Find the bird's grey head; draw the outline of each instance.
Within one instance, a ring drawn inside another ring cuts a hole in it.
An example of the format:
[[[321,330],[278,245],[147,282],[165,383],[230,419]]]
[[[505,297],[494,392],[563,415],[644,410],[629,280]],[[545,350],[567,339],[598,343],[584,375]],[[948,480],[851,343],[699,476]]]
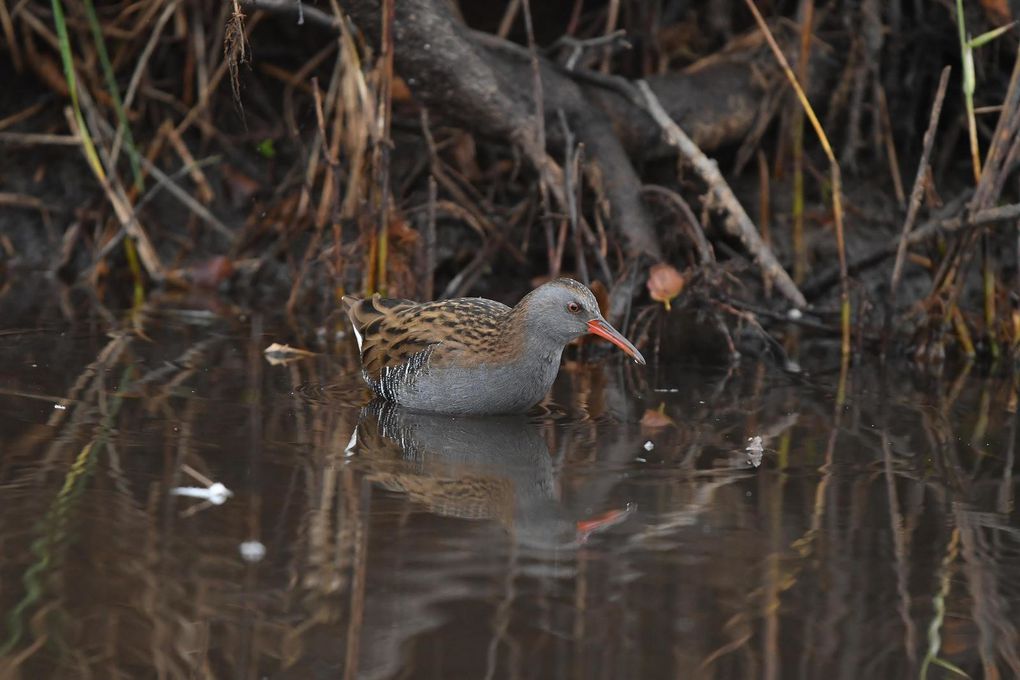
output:
[[[562,278],[547,283],[534,290],[519,303],[515,311],[523,314],[531,335],[550,348],[557,351],[573,339],[589,333],[600,336],[616,345],[640,364],[646,363],[639,351],[602,317],[596,300],[590,289],[573,279]]]
[[[530,293],[519,303],[518,307],[523,307],[526,322],[534,335],[541,336],[553,342],[563,345],[589,332],[588,323],[593,320],[602,318],[596,299],[590,290],[582,284],[571,279],[561,278],[542,285]]]

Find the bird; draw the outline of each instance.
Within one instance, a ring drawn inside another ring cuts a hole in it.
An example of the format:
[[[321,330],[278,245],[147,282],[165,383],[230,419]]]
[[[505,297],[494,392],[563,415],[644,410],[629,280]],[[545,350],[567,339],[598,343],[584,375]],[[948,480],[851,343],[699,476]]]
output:
[[[485,298],[460,298],[421,303],[402,299],[384,298],[377,293],[368,299],[345,295],[342,299],[354,330],[366,383],[378,397],[413,411],[461,415],[481,415],[525,413],[546,395],[557,375],[564,345],[587,333],[607,339],[643,366],[646,362],[637,348],[603,318],[591,289],[572,279],[561,278],[543,284],[524,296],[513,308]]]
[[[392,492],[403,494],[436,515],[478,520],[495,519],[522,544],[534,548],[568,548],[583,543],[593,533],[617,524],[629,515],[629,508],[618,508],[593,515],[584,506],[593,505],[603,494],[582,493],[573,499],[583,498],[583,507],[560,498],[551,452],[536,422],[522,415],[451,419],[440,414],[411,412],[397,405],[377,399],[362,408],[351,446],[357,449],[356,465],[366,473],[367,480]]]

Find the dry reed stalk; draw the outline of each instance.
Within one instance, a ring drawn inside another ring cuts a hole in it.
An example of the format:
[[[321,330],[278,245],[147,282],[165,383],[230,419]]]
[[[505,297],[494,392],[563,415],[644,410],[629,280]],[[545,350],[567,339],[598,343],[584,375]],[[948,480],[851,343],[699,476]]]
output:
[[[141,261],[150,277],[157,282],[162,282],[165,278],[165,270],[155,249],[144,228],[138,220],[123,188],[115,176],[111,176],[104,172],[98,163],[89,165],[107,197],[121,226],[136,241]],[[72,132],[82,137],[82,130],[78,127],[79,119],[68,110],[65,114]],[[83,103],[89,98],[81,96]]]
[[[927,173],[928,161],[932,149],[951,70],[950,65],[943,68],[930,114],[928,126],[924,134],[922,151],[910,196],[907,214],[901,232],[900,240],[896,253],[896,258],[890,282],[891,294],[894,298],[901,276],[903,263],[907,252],[907,239],[911,231],[922,201]]]
[[[799,285],[803,283],[809,268],[807,249],[804,231],[804,212],[805,202],[804,191],[803,138],[804,128],[803,123],[804,115],[801,108],[796,108],[790,112],[791,117],[793,190],[792,212],[793,228],[792,239],[794,255],[794,266],[793,273],[794,281]],[[814,5],[813,0],[804,0],[801,5],[800,40],[797,68],[797,77],[806,88],[808,75],[808,64],[813,27]]]
[[[906,201],[893,132],[885,89],[877,76],[874,80],[874,86],[876,91],[875,98],[878,104],[880,119],[879,131],[886,154],[895,195],[900,209],[904,206]]]
[[[604,35],[609,35],[615,32],[619,18],[620,8],[620,0],[609,0],[609,3],[606,15],[606,22],[604,28]],[[604,75],[610,73],[611,52],[607,52],[604,56],[599,69]]]
[[[375,289],[385,295],[387,291],[387,271],[389,252],[390,189],[390,156],[392,145],[391,135],[394,46],[393,28],[395,13],[395,0],[382,0],[381,30],[380,45],[381,46],[379,88],[378,94],[380,98],[376,115],[377,134],[375,163],[378,204],[376,279]]]
[[[758,223],[762,238],[766,245],[771,246],[771,240],[770,225],[771,213],[770,196],[771,192],[770,183],[770,176],[767,158],[764,152],[759,148],[756,154],[757,160],[759,180],[759,218]]]
[[[318,127],[317,136],[318,145],[314,147],[311,156],[317,160],[321,152],[327,163],[326,176],[320,198],[320,207],[314,220],[315,230],[305,249],[298,271],[294,278],[285,308],[288,316],[293,316],[298,303],[302,284],[306,276],[311,259],[318,250],[321,242],[325,220],[325,210],[332,201],[333,178],[338,160],[329,145],[329,136],[326,131],[326,123],[321,94],[317,79],[313,78],[312,83],[316,118]],[[308,195],[307,187],[302,193],[303,198]],[[341,119],[338,113],[336,120]],[[338,135],[334,134],[334,141]]]
[[[842,334],[841,351],[844,356],[848,356],[851,350],[851,314],[844,234],[841,181],[840,169],[828,139],[802,87],[753,0],[745,0],[769,46],[794,90],[818,137],[829,161],[832,187],[832,196],[841,284],[841,320]]]
[[[526,141],[533,144],[532,157],[540,176],[539,187],[543,223],[546,239],[547,256],[550,277],[554,278],[559,274],[553,272],[559,267],[556,263],[556,240],[553,232],[548,194],[552,192],[560,206],[565,206],[568,199],[563,191],[562,173],[556,167],[556,173],[551,172],[555,165],[545,152],[546,146],[545,116],[542,78],[535,39],[530,0],[522,0],[522,6],[527,42],[527,49],[531,73],[531,92],[535,105],[534,123],[532,128],[533,138]]]
[[[424,254],[423,279],[423,300],[432,300],[434,295],[434,275],[436,263],[436,218],[437,184],[434,176],[430,175],[428,181],[428,211],[426,223],[425,237],[422,245]]]
[[[364,178],[369,140],[368,131],[372,129],[370,122],[372,118],[373,99],[365,78],[356,42],[344,22],[340,22],[340,53],[338,57],[338,66],[342,67],[340,85],[344,110],[346,136],[344,146],[349,163],[347,184],[341,210],[341,219],[354,219],[359,212],[365,183]],[[339,6],[334,10],[339,14]]]
[[[149,38],[138,59],[124,96],[123,107],[125,111],[129,111],[134,101],[143,75],[165,27],[177,7],[179,0],[171,0],[160,16],[150,34]],[[124,132],[123,128],[118,128],[111,152],[111,159],[115,164],[118,160]]]
[[[47,104],[43,101],[31,105],[6,117],[0,119],[0,131],[5,129],[30,118],[44,109]]]
[[[556,241],[550,266],[550,279],[559,277],[566,245],[567,231],[568,226],[573,227],[573,233],[577,232],[578,203],[576,201],[577,191],[575,187],[577,151],[574,136],[568,125],[565,113],[561,109],[557,113],[564,136],[564,171],[563,176],[564,184],[563,188],[567,203],[567,215],[560,219],[560,227],[558,237]],[[579,260],[583,259],[583,254],[578,251],[577,255]]]
[[[521,5],[521,0],[510,0],[502,17],[496,33],[501,39],[506,39],[515,21]]]
[[[26,133],[0,132],[0,146],[17,146],[21,147],[44,146],[79,146],[83,143],[81,137],[74,135],[67,135],[36,133]]]
[[[981,175],[978,179],[974,197],[971,203],[971,210],[988,207],[998,200],[1010,168],[1015,167],[1020,150],[1018,135],[1020,131],[1020,50],[1017,51],[1009,85],[989,148]],[[982,279],[984,298],[984,317],[986,337],[993,359],[997,359],[1000,352],[997,334],[995,328],[997,324],[996,305],[996,280],[994,274],[995,259],[991,249],[990,238],[986,232],[982,232]],[[972,43],[981,41],[981,37],[971,40]]]
[[[185,143],[177,133],[171,122],[167,119],[161,127],[171,145],[187,169],[198,190],[201,202],[207,205],[214,200],[215,194],[206,176]]]
[[[7,0],[0,0],[0,25],[6,38],[6,45],[12,59],[13,64],[17,73],[21,73],[23,67],[22,58],[14,32],[14,28],[10,13],[7,7]]]

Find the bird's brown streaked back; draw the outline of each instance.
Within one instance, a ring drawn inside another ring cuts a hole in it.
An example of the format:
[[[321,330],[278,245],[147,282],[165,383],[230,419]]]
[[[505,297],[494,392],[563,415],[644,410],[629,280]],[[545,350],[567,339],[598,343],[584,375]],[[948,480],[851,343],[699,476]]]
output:
[[[382,298],[378,293],[363,300],[349,295],[342,298],[358,338],[363,370],[371,383],[378,384],[385,368],[397,369],[429,352],[430,364],[441,366],[456,354],[470,361],[466,354],[479,352],[478,357],[483,359],[486,350],[500,344],[502,325],[511,309],[501,303],[481,298],[463,298],[422,303],[399,299]]]

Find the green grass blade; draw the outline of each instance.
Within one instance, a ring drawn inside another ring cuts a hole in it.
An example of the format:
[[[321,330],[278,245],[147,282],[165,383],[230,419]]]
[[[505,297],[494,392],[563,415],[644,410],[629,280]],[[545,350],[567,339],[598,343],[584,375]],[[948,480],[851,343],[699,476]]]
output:
[[[118,120],[119,127],[123,130],[124,142],[127,149],[136,188],[140,190],[144,188],[143,178],[138,154],[135,150],[135,145],[114,72],[105,43],[100,23],[97,16],[93,0],[84,0],[86,13],[109,93],[111,97]]]
[[[936,665],[965,678],[971,677],[964,671],[949,661],[937,657],[932,660],[932,664]]]
[[[1013,28],[1017,22],[1015,21],[1009,24],[992,30],[970,39],[967,44],[973,49],[980,47],[988,43],[1004,34]]]
[[[101,181],[105,180],[106,175],[86,125],[81,110],[77,90],[77,82],[74,69],[74,61],[67,30],[66,20],[61,0],[51,0],[61,57],[78,131],[86,158],[96,175]]]

